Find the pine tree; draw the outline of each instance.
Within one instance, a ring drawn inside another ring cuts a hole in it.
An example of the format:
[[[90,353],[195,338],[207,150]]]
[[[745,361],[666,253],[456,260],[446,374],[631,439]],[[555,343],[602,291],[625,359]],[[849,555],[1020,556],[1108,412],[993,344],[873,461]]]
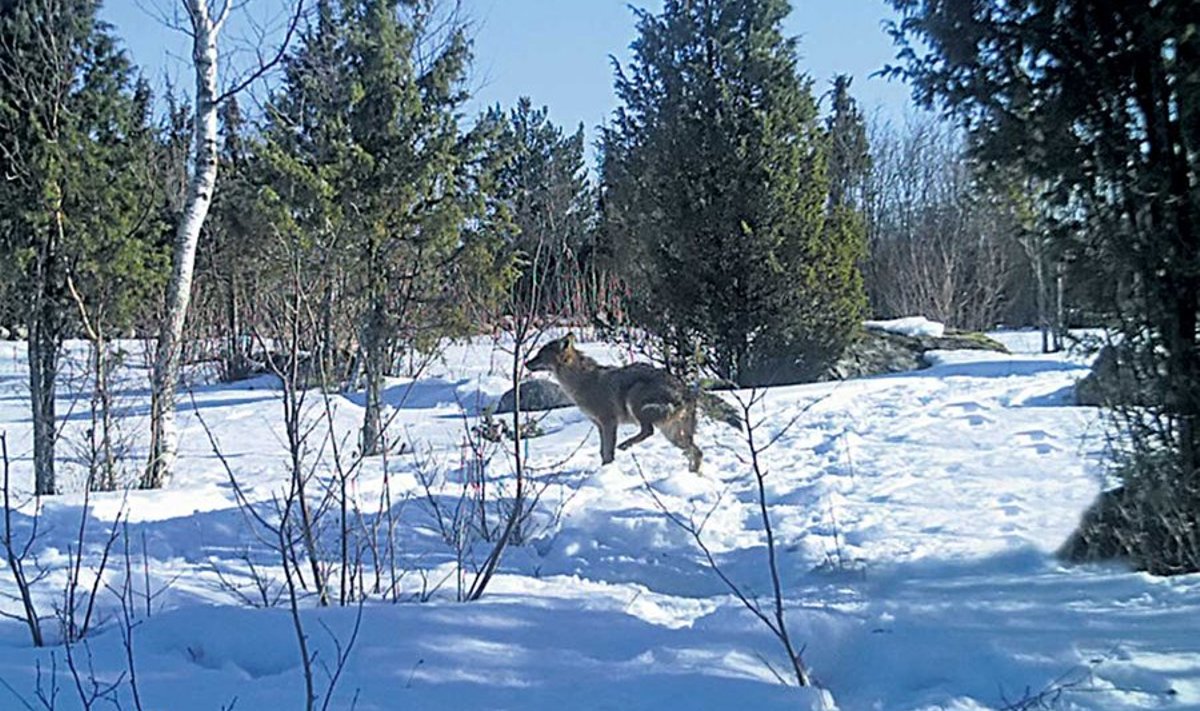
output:
[[[584,316],[585,307],[578,301],[587,290],[586,275],[590,266],[587,262],[595,216],[595,198],[585,168],[583,127],[568,135],[550,120],[547,108],[535,109],[526,96],[507,115],[498,108],[490,110],[488,120],[505,125],[498,143],[492,150],[501,161],[495,180],[493,199],[504,203],[510,214],[513,233],[504,240],[521,265],[521,275],[512,286],[512,293],[518,296],[517,308],[532,310],[538,316]]]
[[[384,376],[392,372],[397,354],[433,347],[442,338],[469,331],[473,294],[462,293],[465,287],[495,290],[500,269],[489,245],[488,200],[482,187],[492,178],[485,149],[496,127],[485,121],[471,132],[460,131],[458,116],[467,97],[464,84],[470,49],[462,26],[442,27],[429,2],[388,0],[324,1],[317,6],[317,19],[287,62],[284,85],[271,104],[263,145],[257,149],[263,173],[263,205],[276,230],[296,248],[306,250],[317,274],[340,273],[341,277],[323,286],[327,316],[340,304],[354,334],[339,350],[356,350],[367,392],[362,444],[364,453],[378,453],[384,447],[381,396]],[[330,347],[333,328],[321,339]]]
[[[661,15],[640,11],[632,65],[617,70],[616,89],[621,105],[603,136],[604,232],[634,295],[632,307],[639,324],[664,339],[668,360],[685,368],[700,348],[717,374],[746,385],[800,380],[819,374],[841,350],[859,320],[863,299],[856,263],[862,236],[852,229],[827,229],[827,145],[809,80],[796,72],[796,41],[782,35],[782,21],[791,9],[785,0],[668,0]]]
[[[97,3],[91,0],[54,0],[43,3],[5,3],[0,6],[0,149],[6,181],[0,239],[10,275],[30,297],[25,301],[34,433],[35,490],[40,494],[55,493],[55,386],[61,342],[80,316],[86,316],[101,328],[128,323],[144,289],[153,289],[156,268],[152,236],[147,242],[146,218],[153,214],[155,197],[138,158],[151,142],[148,126],[149,90],[133,82],[131,66],[97,15]],[[82,313],[71,294],[73,284],[83,304]]]

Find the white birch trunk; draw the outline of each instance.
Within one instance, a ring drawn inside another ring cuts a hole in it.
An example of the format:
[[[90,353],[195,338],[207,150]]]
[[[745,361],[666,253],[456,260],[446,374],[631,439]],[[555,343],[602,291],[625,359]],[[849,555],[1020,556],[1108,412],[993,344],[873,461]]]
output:
[[[195,111],[194,164],[184,209],[176,231],[173,253],[173,269],[167,292],[166,312],[161,323],[152,378],[151,442],[149,460],[142,482],[142,488],[160,488],[172,472],[178,450],[178,431],[176,421],[176,388],[180,372],[181,343],[185,321],[190,302],[195,259],[200,233],[213,199],[218,167],[217,143],[218,139],[218,54],[217,39],[231,3],[227,3],[221,16],[213,19],[207,0],[184,0],[192,24],[193,46],[192,56],[196,80]]]

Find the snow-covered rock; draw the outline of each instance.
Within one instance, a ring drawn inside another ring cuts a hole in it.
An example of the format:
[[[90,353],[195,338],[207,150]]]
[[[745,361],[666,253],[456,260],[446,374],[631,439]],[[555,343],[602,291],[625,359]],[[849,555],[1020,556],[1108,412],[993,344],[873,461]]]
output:
[[[828,379],[837,380],[919,370],[936,364],[930,354],[941,351],[987,351],[999,353],[1007,353],[1005,346],[984,334],[967,332],[957,333],[945,333],[939,336],[913,336],[881,330],[864,329],[855,340],[850,343],[829,372]]]
[[[945,333],[945,326],[941,323],[932,321],[922,317],[916,316],[885,320],[873,320],[864,322],[864,327],[870,330],[881,331],[914,337],[922,336],[939,337]]]
[[[522,411],[541,411],[572,406],[572,402],[555,382],[544,378],[534,378],[520,382],[521,405]],[[495,410],[495,414],[511,413],[515,405],[514,391],[510,389],[500,397]]]

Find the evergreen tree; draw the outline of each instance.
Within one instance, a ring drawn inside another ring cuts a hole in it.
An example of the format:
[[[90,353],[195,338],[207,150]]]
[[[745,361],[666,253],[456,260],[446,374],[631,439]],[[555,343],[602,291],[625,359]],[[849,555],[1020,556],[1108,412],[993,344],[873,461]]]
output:
[[[254,337],[251,313],[257,287],[263,286],[256,275],[268,258],[263,245],[267,232],[258,203],[257,175],[239,103],[234,96],[221,105],[220,114],[222,143],[218,157],[222,188],[215,196],[205,227],[206,234],[198,253],[196,284],[196,318],[191,319],[192,326],[205,325],[214,330],[207,342],[220,343],[221,378],[231,380],[246,376],[253,368],[251,355]]]
[[[1112,530],[1089,543],[1086,529],[1075,554],[1126,556],[1139,566],[1159,572],[1200,571],[1200,351],[1200,142],[1200,20],[1194,0],[1144,0],[1119,4],[1063,0],[1031,0],[1009,3],[891,0],[904,19],[894,30],[903,66],[893,71],[913,79],[917,98],[928,105],[939,104],[958,115],[969,130],[979,159],[1045,188],[1036,198],[1049,218],[1048,233],[1073,242],[1071,250],[1115,287],[1111,316],[1136,393],[1116,393],[1136,406],[1121,409],[1124,440],[1133,446],[1124,464],[1126,489],[1099,508],[1099,520]]]
[[[509,213],[513,231],[504,242],[519,262],[521,275],[512,286],[512,293],[520,296],[512,307],[532,311],[538,316],[584,316],[588,307],[581,302],[588,290],[586,274],[592,266],[589,261],[595,218],[594,195],[588,180],[584,158],[584,135],[582,126],[569,136],[549,119],[547,108],[535,109],[526,96],[506,115],[498,108],[490,110],[488,120],[505,127],[498,143],[492,150],[501,163],[496,175],[493,199],[503,202]]]
[[[166,227],[162,219],[163,193],[147,160],[157,150],[157,137],[151,121],[151,91],[144,79],[130,85],[126,77],[112,76],[115,84],[104,90],[106,98],[93,104],[90,137],[73,156],[78,165],[76,180],[69,184],[69,190],[78,200],[69,214],[74,234],[67,252],[71,256],[70,277],[83,300],[84,316],[100,338],[149,323],[168,267],[161,235]]]
[[[364,358],[367,398],[363,437],[364,452],[375,453],[383,447],[380,392],[382,377],[389,371],[393,349],[431,348],[443,337],[470,330],[457,269],[479,263],[472,249],[482,246],[464,226],[472,219],[485,216],[486,199],[476,180],[490,178],[477,172],[490,126],[483,122],[477,131],[461,135],[457,116],[468,96],[464,86],[470,53],[464,27],[456,26],[435,41],[436,25],[428,0],[367,0],[359,10],[348,42],[354,70],[350,82],[357,94],[348,122],[355,146],[363,152],[354,173],[360,204],[353,232],[366,278],[361,285],[367,308],[360,325],[360,345]]]
[[[839,74],[833,81],[831,112],[826,122],[829,186],[824,234],[820,247],[826,250],[822,260],[827,271],[822,285],[826,292],[818,311],[809,316],[818,324],[833,324],[835,329],[843,324],[856,325],[861,319],[867,302],[860,266],[866,254],[865,189],[871,166],[865,122],[857,104],[849,92],[851,78]],[[839,354],[842,341],[834,341],[825,352],[835,357]]]
[[[147,125],[149,93],[144,84],[135,85],[128,60],[115,44],[108,27],[98,20],[95,0],[54,0],[43,3],[0,3],[0,151],[5,182],[0,239],[9,276],[29,298],[25,299],[34,433],[35,490],[41,495],[55,492],[54,444],[56,431],[54,390],[61,342],[79,316],[114,324],[128,323],[143,289],[153,289],[155,266],[153,239],[145,240],[147,218],[153,214],[153,195],[138,157],[151,143]],[[82,314],[71,293],[72,284],[83,302]]]
[[[865,121],[857,104],[850,93],[851,78],[846,75],[836,75],[830,93],[832,108],[826,122],[829,144],[829,203],[831,208],[848,207],[861,211],[863,206],[865,185],[871,169],[870,145],[868,140]]]
[[[664,339],[668,360],[684,368],[701,348],[715,373],[745,385],[801,380],[818,374],[838,355],[859,321],[863,300],[856,262],[862,247],[860,231],[845,227],[827,228],[827,144],[809,81],[796,72],[796,40],[784,37],[781,26],[791,7],[785,0],[668,0],[661,15],[640,11],[632,65],[616,70],[616,89],[621,105],[603,136],[603,197],[605,234],[633,293],[632,309],[640,325]]]
[[[496,289],[502,269],[493,259],[485,189],[492,172],[485,150],[496,127],[486,121],[464,134],[457,118],[468,96],[463,87],[470,49],[462,26],[443,27],[427,0],[325,0],[318,5],[316,21],[288,61],[284,86],[273,100],[261,149],[262,201],[274,227],[294,249],[306,251],[317,273],[341,272],[342,277],[323,286],[327,316],[336,304],[350,304],[354,351],[358,352],[366,388],[366,408],[362,440],[365,453],[377,453],[382,447],[382,378],[393,370],[396,354],[433,347],[441,338],[468,332],[473,298],[464,289]]]
[[[321,317],[313,335],[317,371],[335,382],[349,377],[350,362],[346,355],[353,351],[360,307],[351,288],[357,256],[351,244],[351,217],[357,212],[355,172],[359,156],[349,129],[349,118],[356,95],[351,80],[348,34],[354,27],[353,5],[332,0],[322,0],[317,4],[315,21],[306,26],[294,51],[285,59],[283,87],[272,97],[261,141],[254,145],[253,181],[260,186],[257,197],[259,211],[268,225],[264,230],[278,236],[269,244],[262,244],[268,262],[258,265],[257,279],[278,284],[283,277],[278,266],[300,260],[310,277],[305,292]],[[293,285],[279,284],[286,294]]]

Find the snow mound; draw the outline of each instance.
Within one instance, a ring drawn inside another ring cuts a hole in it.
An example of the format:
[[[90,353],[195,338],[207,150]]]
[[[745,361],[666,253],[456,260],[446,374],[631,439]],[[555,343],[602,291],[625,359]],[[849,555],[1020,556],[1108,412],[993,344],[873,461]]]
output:
[[[864,326],[869,329],[883,331],[913,337],[923,336],[928,337],[940,337],[944,335],[945,329],[944,324],[932,321],[920,316],[914,316],[888,320],[864,322]]]

